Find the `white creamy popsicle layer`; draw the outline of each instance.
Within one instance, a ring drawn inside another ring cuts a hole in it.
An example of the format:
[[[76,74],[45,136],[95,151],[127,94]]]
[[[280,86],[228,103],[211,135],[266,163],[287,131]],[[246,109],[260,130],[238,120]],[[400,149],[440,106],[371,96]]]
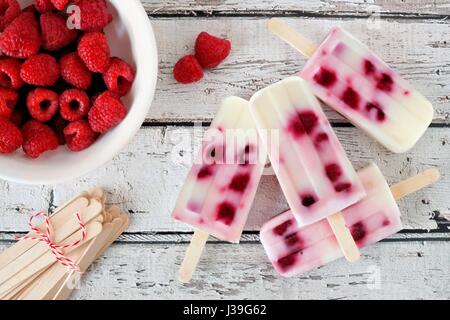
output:
[[[315,95],[331,107],[351,121],[354,125],[362,129],[390,150],[397,153],[405,152],[413,147],[423,134],[430,124],[433,118],[433,108],[431,103],[408,83],[404,80],[364,44],[347,32],[340,28],[333,28],[308,62],[300,74],[310,85]]]
[[[277,272],[284,276],[288,277],[296,275],[329,263],[343,256],[337,240],[327,220],[322,220],[311,225],[301,227],[290,210],[267,222],[261,229],[261,241],[270,260]],[[384,177],[376,165],[372,164],[366,168],[361,170],[358,174],[367,192],[367,196],[356,204],[342,211],[346,224],[359,248],[372,244],[400,231],[402,227],[399,208]]]
[[[172,215],[174,219],[181,221],[223,240],[238,243],[248,217],[264,167],[266,158],[265,153],[261,154],[259,140],[254,123],[248,108],[248,102],[238,97],[230,97],[224,100],[208,132],[202,146],[199,158],[193,165],[183,186]]]
[[[299,77],[290,77],[257,92],[250,100],[250,109],[261,137],[272,137],[272,139],[262,138],[275,172],[292,211],[299,224],[304,225],[313,223],[334,214],[364,198],[365,191],[355,171],[318,102],[310,90],[308,84]],[[278,132],[277,140],[269,132]]]

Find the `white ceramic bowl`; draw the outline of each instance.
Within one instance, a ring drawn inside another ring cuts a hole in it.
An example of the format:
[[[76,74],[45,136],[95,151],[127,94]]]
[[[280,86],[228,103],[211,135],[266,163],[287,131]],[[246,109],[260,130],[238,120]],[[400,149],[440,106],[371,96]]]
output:
[[[110,160],[127,145],[139,129],[146,117],[154,95],[157,78],[157,49],[152,27],[143,7],[139,0],[107,0],[115,20],[105,29],[111,48],[112,55],[121,57],[135,66],[137,71],[132,90],[123,100],[129,111],[126,117],[117,127],[105,134],[94,144],[86,150],[76,153],[70,152],[64,145],[54,151],[48,152],[37,159],[26,158],[21,149],[10,155],[0,155],[0,178],[16,182],[30,184],[49,184],[63,182],[83,175],[97,168]],[[23,7],[32,4],[34,0],[18,0]]]

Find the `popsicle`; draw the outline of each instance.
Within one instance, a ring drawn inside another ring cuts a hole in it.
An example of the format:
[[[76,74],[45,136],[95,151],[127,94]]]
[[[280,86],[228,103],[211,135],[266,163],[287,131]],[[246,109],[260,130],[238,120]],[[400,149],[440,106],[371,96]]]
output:
[[[356,172],[347,157],[330,124],[322,110],[318,101],[311,92],[307,83],[299,77],[290,77],[261,90],[250,99],[250,110],[254,119],[263,142],[288,203],[295,217],[300,225],[306,225],[316,222],[336,213],[360,200],[365,196],[365,192]],[[276,139],[272,136],[273,131],[278,132]]]
[[[274,18],[269,21],[269,30],[274,33],[310,59],[300,74],[310,85],[315,95],[387,148],[393,152],[398,153],[406,152],[414,146],[424,133],[432,121],[434,111],[431,103],[393,70],[366,46],[353,36],[339,27],[332,28],[321,45],[317,47],[314,43],[286,25],[282,20]]]
[[[430,169],[414,177],[399,183],[390,188],[376,164],[372,164],[358,172],[368,195],[356,204],[342,211],[346,224],[350,230],[355,241],[359,248],[366,247],[402,230],[401,215],[395,199],[399,199],[436,181],[439,177],[439,172],[435,169]],[[269,258],[277,272],[284,276],[288,277],[296,275],[331,262],[343,256],[336,238],[327,221],[323,220],[304,227],[299,226],[294,218],[292,212],[287,211],[266,223],[261,230],[261,241]]]
[[[238,97],[229,97],[223,101],[218,113],[206,134],[202,146],[199,158],[193,165],[179,195],[172,217],[197,229],[180,270],[179,277],[181,281],[188,282],[191,278],[209,234],[222,240],[237,243],[241,235],[254,199],[267,157],[265,153],[261,151],[258,135],[252,118],[248,109],[248,102]]]

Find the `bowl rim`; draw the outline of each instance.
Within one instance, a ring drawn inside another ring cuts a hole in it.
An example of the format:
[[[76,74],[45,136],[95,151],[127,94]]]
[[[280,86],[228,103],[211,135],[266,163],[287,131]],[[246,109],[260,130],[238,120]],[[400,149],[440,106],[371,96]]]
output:
[[[136,135],[142,126],[149,111],[155,95],[158,73],[158,53],[155,35],[151,22],[140,0],[127,0],[128,4],[136,6],[139,16],[135,17],[136,21],[141,20],[143,22],[141,27],[145,28],[144,34],[148,37],[143,43],[144,49],[154,53],[152,57],[143,58],[143,65],[142,69],[145,70],[142,81],[146,83],[147,90],[139,92],[141,103],[147,103],[147,107],[135,108],[133,111],[133,119],[142,119],[139,121],[135,121],[128,124],[127,130],[130,134],[123,136],[108,148],[107,148],[96,157],[95,166],[85,162],[79,166],[77,170],[67,170],[64,175],[58,175],[56,174],[43,176],[37,175],[33,177],[15,176],[4,172],[0,172],[0,179],[16,183],[31,185],[45,185],[63,183],[83,176],[99,168],[109,161],[127,146]],[[125,117],[124,121],[128,120]]]

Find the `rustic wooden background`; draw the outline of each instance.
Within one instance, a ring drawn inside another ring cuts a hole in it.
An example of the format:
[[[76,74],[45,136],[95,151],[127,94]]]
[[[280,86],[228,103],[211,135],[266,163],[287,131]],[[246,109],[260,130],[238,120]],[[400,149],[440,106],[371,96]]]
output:
[[[90,270],[74,298],[83,299],[110,299],[253,298],[282,299],[318,298],[337,299],[364,298],[372,299],[405,298],[433,299],[450,297],[450,43],[450,0],[282,0],[278,1],[260,0],[194,0],[176,1],[142,0],[155,29],[159,51],[159,81],[155,99],[144,125],[132,143],[109,163],[95,172],[65,184],[35,187],[1,182],[0,251],[13,243],[14,236],[25,232],[28,214],[45,209],[52,209],[78,191],[99,185],[108,191],[109,203],[118,205],[130,213],[132,221],[130,228]],[[178,192],[189,169],[193,150],[189,136],[195,145],[201,133],[193,127],[194,122],[210,122],[219,102],[228,95],[237,95],[247,99],[256,90],[297,72],[306,61],[293,50],[266,32],[265,23],[269,16],[281,16],[318,43],[330,26],[341,25],[365,42],[432,101],[436,110],[435,120],[425,136],[411,152],[399,155],[389,153],[331,110],[326,109],[348,154],[358,168],[373,160],[378,164],[390,182],[398,181],[429,167],[439,167],[444,175],[439,183],[399,202],[406,230],[363,251],[363,260],[353,266],[342,260],[296,278],[284,279],[277,275],[266,258],[257,233],[263,221],[288,208],[274,177],[264,177],[241,244],[234,245],[213,240],[208,244],[193,282],[187,285],[178,284],[175,275],[191,235],[190,227],[171,220],[170,215]],[[232,39],[233,53],[220,67],[207,73],[202,82],[187,86],[178,85],[171,76],[172,68],[179,57],[192,51],[195,36],[203,30]],[[379,278],[378,286],[371,286],[375,277]]]

